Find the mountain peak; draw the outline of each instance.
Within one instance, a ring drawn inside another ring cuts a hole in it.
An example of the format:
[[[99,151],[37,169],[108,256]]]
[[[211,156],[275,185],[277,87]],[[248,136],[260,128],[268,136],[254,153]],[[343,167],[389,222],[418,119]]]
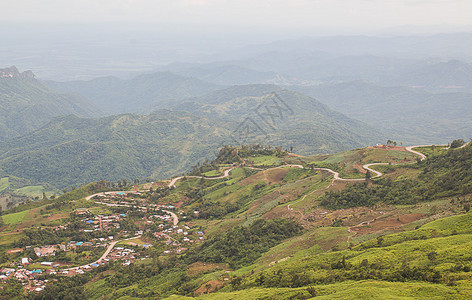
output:
[[[0,78],[16,78],[31,79],[35,79],[36,77],[34,73],[30,70],[25,71],[20,73],[16,66],[12,66],[4,69],[0,69]]]

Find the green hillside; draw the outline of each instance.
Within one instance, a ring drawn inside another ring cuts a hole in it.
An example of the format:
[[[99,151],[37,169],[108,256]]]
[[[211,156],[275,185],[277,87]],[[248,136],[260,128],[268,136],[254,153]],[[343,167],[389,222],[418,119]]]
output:
[[[47,183],[11,176],[0,177],[0,206],[4,209],[10,208],[20,203],[23,203],[29,200],[42,200],[45,196],[49,198],[60,193],[60,191],[52,185]]]
[[[84,184],[90,181],[105,179],[112,181],[127,179],[127,180],[168,177],[186,170],[196,161],[209,156],[221,140],[221,136],[228,131],[226,124],[203,118],[198,118],[184,112],[159,111],[150,115],[122,115],[98,119],[81,119],[73,116],[61,117],[36,132],[1,145],[0,168],[8,174],[43,182],[50,182],[61,189]]]
[[[57,116],[73,114],[82,117],[96,117],[100,115],[100,110],[95,107],[90,101],[78,95],[62,94],[50,89],[34,78],[32,72],[30,77],[26,77],[14,67],[4,69],[0,69],[0,73],[7,74],[0,78],[0,139],[19,136],[37,129],[44,125]]]
[[[262,144],[279,145],[287,149],[292,146],[295,152],[304,155],[318,153],[332,153],[377,143],[385,138],[383,133],[361,122],[349,118],[331,109],[317,100],[300,93],[284,89],[275,85],[242,85],[221,90],[178,104],[176,108],[190,111],[203,116],[219,118],[231,121],[243,122],[247,120],[256,124],[254,131],[264,132],[263,138],[257,141]]]

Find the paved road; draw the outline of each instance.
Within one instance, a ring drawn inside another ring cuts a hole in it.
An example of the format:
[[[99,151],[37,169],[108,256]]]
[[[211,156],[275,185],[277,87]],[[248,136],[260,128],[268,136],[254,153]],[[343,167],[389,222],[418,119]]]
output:
[[[420,145],[416,146],[411,146],[404,148],[408,151],[415,154],[419,155],[421,157],[421,161],[427,158],[424,154],[421,153],[414,150],[412,149],[415,148],[420,147],[424,147],[433,146],[431,145]],[[440,146],[448,146],[446,145],[437,145]]]
[[[134,189],[133,191],[114,191],[102,192],[87,196],[86,198],[85,196],[85,200],[89,200],[95,196],[102,195],[115,194],[119,192],[126,193],[135,193]]]
[[[174,178],[169,184],[168,187],[170,188],[174,187],[176,182],[186,177],[189,178],[201,178],[210,180],[213,179],[220,179],[229,176],[230,171],[234,169],[234,167],[225,171],[223,175],[216,177],[192,176],[182,176]],[[340,177],[339,173],[335,171],[328,168],[314,168],[314,170],[326,171],[334,175],[333,179],[341,181],[364,181],[366,178],[360,178],[354,179],[344,178]],[[382,173],[376,170],[369,168],[376,165],[388,165],[388,163],[370,163],[363,165],[363,168],[375,174],[375,176],[371,177],[372,179],[377,178],[383,175]],[[418,147],[422,147],[431,146],[433,145],[421,145],[419,146],[414,146],[406,147],[405,150],[418,155],[422,158],[420,159],[423,160],[427,157],[425,155],[412,149]],[[277,167],[266,169],[264,170],[270,170],[274,169],[287,167],[304,169],[303,165],[293,164],[288,164]],[[263,169],[253,168],[252,169],[262,170]],[[448,146],[446,145],[436,145],[439,146]]]
[[[224,171],[224,174],[220,176],[216,177],[212,177],[196,176],[180,176],[175,178],[169,183],[168,187],[170,188],[175,187],[175,183],[179,180],[183,179],[184,178],[201,178],[209,180],[221,179],[229,176],[229,174],[232,170],[236,168],[235,166]]]
[[[178,216],[174,213],[170,211],[164,210],[163,211],[171,215],[173,219],[173,224],[174,226],[178,224],[179,222]]]

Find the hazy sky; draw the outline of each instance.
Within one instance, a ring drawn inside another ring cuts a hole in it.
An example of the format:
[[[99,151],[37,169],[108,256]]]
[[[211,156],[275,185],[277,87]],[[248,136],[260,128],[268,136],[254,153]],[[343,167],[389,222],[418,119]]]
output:
[[[252,27],[295,30],[300,29],[322,31],[352,31],[367,32],[405,25],[428,26],[438,25],[457,26],[472,26],[472,0],[270,0],[104,0],[17,0],[13,1],[1,0],[0,9],[0,21],[95,22],[110,22],[114,21],[135,22],[170,23],[174,24],[225,26],[248,28]]]

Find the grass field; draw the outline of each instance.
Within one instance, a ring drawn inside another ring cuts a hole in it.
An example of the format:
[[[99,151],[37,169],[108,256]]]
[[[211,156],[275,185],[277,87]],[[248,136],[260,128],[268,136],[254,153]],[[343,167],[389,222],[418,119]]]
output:
[[[1,234],[0,237],[0,245],[4,246],[9,245],[16,241],[20,240],[24,235],[24,234],[20,232],[21,233],[7,234]]]
[[[186,300],[190,299],[221,300],[264,299],[306,299],[314,297],[313,299],[403,299],[470,299],[465,295],[461,295],[461,292],[455,288],[436,284],[411,282],[409,283],[388,282],[369,280],[347,282],[325,285],[313,285],[310,290],[306,287],[302,288],[254,288],[240,291],[230,292],[222,292],[203,295],[195,298],[174,295],[165,299],[170,300]]]
[[[55,193],[51,191],[47,191],[43,186],[39,185],[37,186],[28,186],[20,188],[15,190],[14,193],[18,195],[22,195],[30,197],[37,197],[42,198],[44,192],[48,198],[54,194]]]
[[[4,221],[5,224],[11,225],[15,225],[22,221],[24,217],[28,214],[29,210],[27,210],[20,212],[11,214],[3,215],[2,217]]]
[[[445,146],[430,146],[426,147],[417,147],[412,150],[422,153],[428,157],[430,157],[436,155],[442,154],[448,151]]]
[[[9,178],[7,177],[2,177],[4,178],[0,178],[0,191],[2,191],[8,189],[10,186],[9,182]]]
[[[218,170],[213,170],[206,172],[202,174],[203,176],[208,177],[216,177],[222,175]]]
[[[251,157],[247,159],[248,161],[249,162],[254,164],[254,166],[278,166],[282,164],[282,160],[279,158],[275,156],[258,156],[254,157]]]

